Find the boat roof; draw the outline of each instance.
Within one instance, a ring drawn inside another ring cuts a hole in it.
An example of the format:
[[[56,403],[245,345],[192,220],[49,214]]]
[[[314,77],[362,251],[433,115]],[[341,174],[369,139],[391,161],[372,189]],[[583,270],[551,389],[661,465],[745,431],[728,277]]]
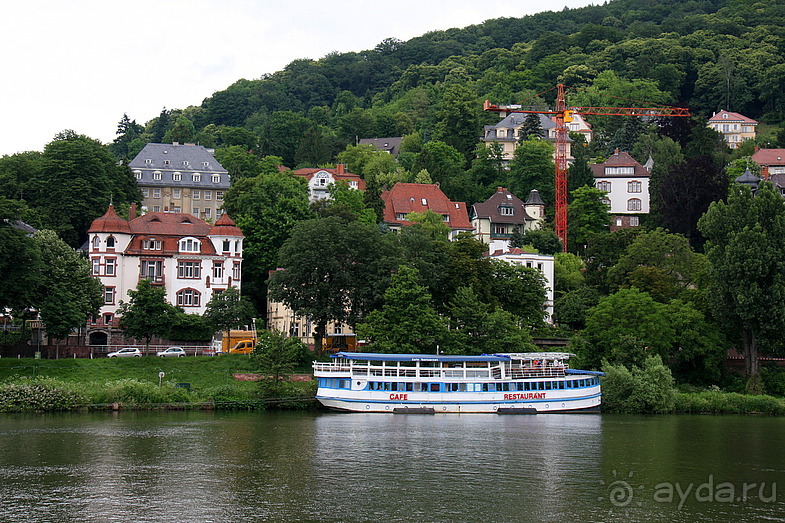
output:
[[[456,355],[413,354],[364,353],[350,352],[338,352],[330,356],[333,358],[341,358],[353,360],[392,361],[435,361],[439,362],[448,361],[478,362],[499,361],[508,361],[511,359],[509,355],[497,354],[492,355],[486,354],[476,356]]]
[[[508,353],[486,354],[470,356],[464,355],[406,354],[372,353],[344,352],[338,352],[330,356],[334,358],[342,358],[352,360],[393,361],[425,361],[448,362],[488,362],[509,361],[513,359],[522,360],[566,360],[575,354],[559,352]]]

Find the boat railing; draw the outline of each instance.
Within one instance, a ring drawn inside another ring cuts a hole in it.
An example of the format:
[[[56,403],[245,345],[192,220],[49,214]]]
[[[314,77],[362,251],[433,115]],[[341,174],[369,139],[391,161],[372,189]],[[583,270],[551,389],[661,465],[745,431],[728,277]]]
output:
[[[314,371],[327,372],[347,372],[351,371],[351,366],[347,364],[343,365],[334,363],[315,363],[313,366]],[[359,369],[355,369],[355,373],[356,371]]]
[[[345,373],[350,372],[356,376],[426,378],[451,379],[502,379],[502,369],[498,367],[487,369],[455,368],[394,368],[362,366],[332,362],[330,363],[314,363],[314,371],[323,372]],[[565,366],[541,366],[529,367],[513,366],[504,370],[504,377],[510,379],[518,379],[552,377],[565,377]]]
[[[565,367],[561,366],[556,366],[554,367],[544,367],[522,368],[516,368],[508,369],[507,376],[513,379],[520,379],[538,377],[565,377]]]

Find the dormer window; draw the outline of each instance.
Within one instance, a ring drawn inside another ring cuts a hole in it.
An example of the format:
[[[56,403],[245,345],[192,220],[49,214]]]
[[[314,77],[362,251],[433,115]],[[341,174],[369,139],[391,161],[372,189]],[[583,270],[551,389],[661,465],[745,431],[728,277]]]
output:
[[[152,164],[152,160],[150,159],[145,159],[145,163],[146,165],[150,165]]]
[[[138,180],[141,180],[142,178],[142,172],[140,171],[134,171],[135,178]]]
[[[201,174],[197,173],[196,173],[192,175],[192,181],[195,182],[200,182],[201,180]]]
[[[155,171],[153,174],[153,180],[155,180],[159,181],[162,179],[162,175],[160,171]]]
[[[722,115],[723,119],[727,119],[728,117],[728,115],[729,114],[725,113]]]
[[[421,202],[423,206],[427,206],[427,199],[422,197]]]
[[[166,159],[163,162],[164,165],[166,166],[170,165],[170,160]]]
[[[183,160],[182,163],[183,166],[188,167],[189,165],[189,164],[188,160]]]
[[[198,239],[194,238],[184,238],[179,241],[179,251],[182,252],[197,253],[200,251],[201,243]]]
[[[206,168],[207,167],[209,166],[209,162],[205,162],[207,161],[203,162],[202,161],[202,166]]]
[[[220,183],[220,175],[216,174],[212,175],[212,183]]]
[[[154,238],[150,238],[143,241],[143,249],[148,250],[161,250],[162,246],[161,240],[158,240]]]
[[[514,215],[514,208],[509,206],[500,206],[499,209],[499,214],[505,216],[510,216]]]
[[[176,171],[173,175],[173,181],[177,181],[177,182],[181,181],[182,177],[181,173],[177,172]]]

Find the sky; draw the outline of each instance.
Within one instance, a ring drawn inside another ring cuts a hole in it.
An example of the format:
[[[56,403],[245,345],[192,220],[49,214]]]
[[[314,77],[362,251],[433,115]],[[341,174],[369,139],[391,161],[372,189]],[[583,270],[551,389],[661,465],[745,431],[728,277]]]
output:
[[[409,39],[430,31],[466,26],[501,17],[519,17],[547,10],[581,7],[599,2],[588,0],[558,0],[552,3],[530,0],[484,2],[475,0],[397,0],[388,4],[354,0],[100,0],[25,0],[4,3],[0,34],[0,156],[29,150],[40,151],[62,130],[70,129],[109,144],[124,113],[142,125],[159,114],[163,108],[180,109],[197,104],[241,78],[254,79],[279,70],[296,58],[318,59],[329,53],[370,50],[385,38]]]

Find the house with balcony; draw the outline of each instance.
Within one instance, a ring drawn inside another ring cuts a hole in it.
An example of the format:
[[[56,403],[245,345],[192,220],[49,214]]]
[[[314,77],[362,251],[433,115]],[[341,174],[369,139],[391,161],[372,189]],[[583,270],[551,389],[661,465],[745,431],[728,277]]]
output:
[[[617,150],[605,162],[591,166],[595,180],[595,187],[606,193],[603,200],[609,207],[609,212],[612,217],[611,232],[621,228],[636,227],[640,225],[640,216],[650,212],[649,180],[653,162],[651,158],[644,167],[628,153]]]
[[[527,114],[523,113],[504,113],[499,114],[504,117],[497,124],[484,126],[482,141],[489,145],[494,142],[498,142],[502,147],[502,156],[505,161],[513,160],[515,150],[521,137],[520,132]],[[573,120],[567,124],[568,132],[582,134],[586,140],[586,144],[592,140],[592,128],[579,113],[572,113]],[[537,114],[544,134],[543,138],[553,143],[556,139],[556,125],[555,118],[544,114]],[[571,151],[572,139],[568,138],[566,153],[568,162],[572,161]]]
[[[182,308],[186,313],[203,314],[212,295],[221,292],[231,286],[240,288],[244,235],[226,213],[214,225],[186,213],[152,212],[136,217],[136,207],[132,205],[128,219],[119,216],[111,204],[106,213],[92,222],[88,232],[88,255],[94,275],[101,281],[104,291],[104,303],[100,310],[100,316],[90,325],[91,345],[94,339],[110,339],[117,326],[116,317],[121,301],[129,301],[129,291],[136,289],[143,278],[165,289],[167,302]]]
[[[339,164],[334,168],[303,168],[292,171],[293,175],[302,177],[306,179],[308,183],[309,198],[311,202],[329,198],[329,191],[331,185],[340,181],[345,181],[351,189],[360,190],[365,190],[366,186],[365,181],[358,175],[352,173],[346,172],[344,164]]]
[[[441,216],[450,230],[449,239],[454,239],[462,232],[474,232],[474,227],[469,219],[465,202],[451,202],[436,184],[396,183],[391,190],[383,192],[381,197],[385,204],[384,215],[384,222],[393,230],[399,230],[404,227],[412,224],[407,218],[410,213],[431,211]]]
[[[210,222],[217,220],[222,212],[223,198],[230,185],[230,175],[213,156],[214,150],[192,144],[181,144],[176,142],[171,144],[148,143],[129,164],[143,195],[142,205],[144,210],[149,212],[186,213]]]
[[[738,113],[722,110],[709,118],[707,125],[721,134],[728,147],[732,149],[738,148],[741,143],[746,140],[755,138],[756,132],[757,121],[747,117]]]
[[[523,232],[540,228],[545,215],[545,206],[537,190],[531,191],[525,203],[506,189],[502,187],[498,187],[496,192],[484,202],[472,205],[471,218],[475,236],[489,247],[489,252],[502,251],[507,251],[509,247],[509,240],[516,228]]]

